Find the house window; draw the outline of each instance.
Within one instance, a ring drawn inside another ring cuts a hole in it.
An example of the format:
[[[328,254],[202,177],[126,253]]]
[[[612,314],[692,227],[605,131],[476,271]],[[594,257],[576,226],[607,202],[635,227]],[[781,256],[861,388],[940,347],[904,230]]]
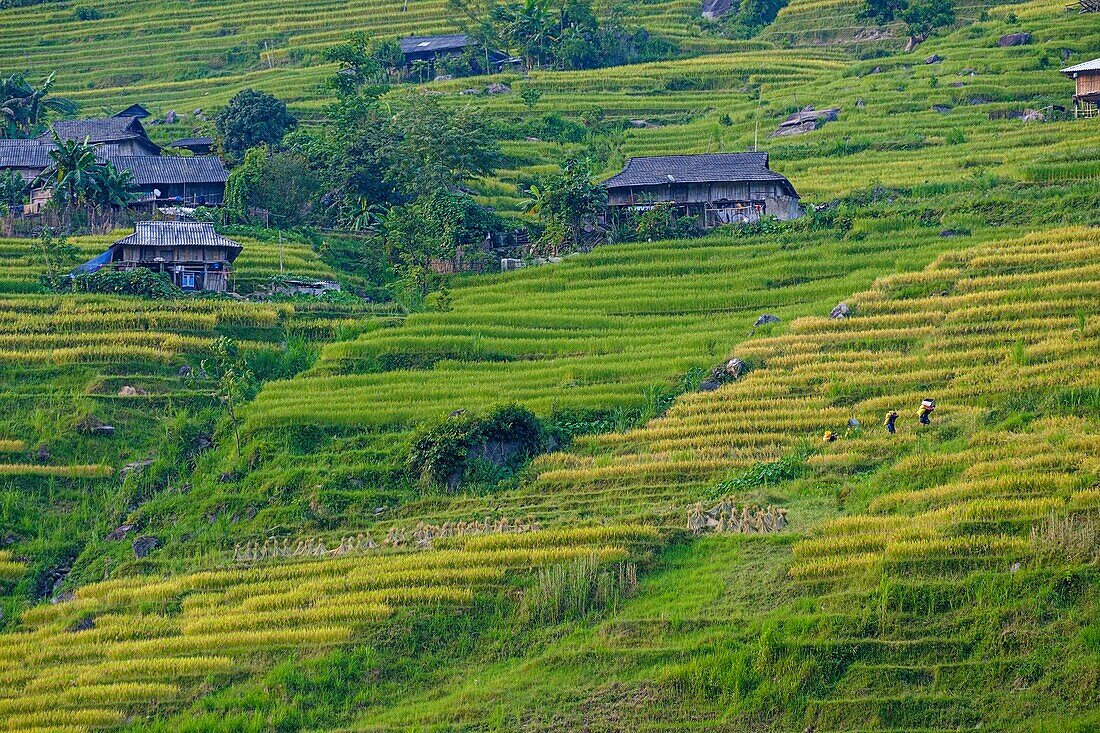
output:
[[[189,272],[184,272],[181,276],[181,288],[186,289],[194,289],[196,280],[195,273]]]

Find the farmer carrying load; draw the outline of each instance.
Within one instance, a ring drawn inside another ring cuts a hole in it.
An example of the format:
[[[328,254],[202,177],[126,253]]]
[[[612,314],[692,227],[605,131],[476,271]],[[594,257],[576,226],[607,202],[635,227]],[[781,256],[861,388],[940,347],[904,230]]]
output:
[[[827,443],[835,442],[837,439],[837,434],[830,430],[826,430],[823,437],[823,441]]]
[[[924,425],[930,424],[929,416],[936,406],[935,399],[923,399],[919,411],[919,422]]]
[[[892,434],[896,434],[895,422],[899,415],[896,410],[891,409],[891,410],[887,412],[885,416],[884,425],[888,433]]]

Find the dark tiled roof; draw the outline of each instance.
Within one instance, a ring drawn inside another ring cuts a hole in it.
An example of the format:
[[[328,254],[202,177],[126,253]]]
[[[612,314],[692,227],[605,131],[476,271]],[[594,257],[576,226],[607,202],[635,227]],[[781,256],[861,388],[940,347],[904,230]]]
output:
[[[227,179],[227,173],[220,159],[216,156],[131,156],[109,155],[105,158],[118,169],[132,170],[135,184],[139,186],[182,184],[225,183]]]
[[[218,234],[211,223],[176,221],[146,221],[138,222],[134,233],[115,242],[112,246],[124,245],[160,247],[186,246],[197,247],[226,247],[239,253],[243,245]]]
[[[784,183],[790,188],[791,194],[795,195],[793,187],[785,177],[768,169],[768,153],[748,152],[630,158],[622,172],[604,182],[604,186],[609,188],[662,185],[673,183],[696,183],[762,181],[776,181]]]
[[[136,117],[110,117],[102,119],[61,120],[54,123],[53,127],[61,139],[83,141],[86,137],[90,143],[105,143],[136,139],[148,139],[145,129]],[[52,139],[52,135],[48,131],[38,138],[47,141]]]
[[[448,50],[461,49],[471,45],[476,45],[476,41],[463,34],[453,34],[449,35],[427,36],[418,36],[402,38],[398,41],[403,54],[443,51]]]
[[[170,147],[183,148],[190,146],[211,146],[215,143],[213,137],[192,137],[190,138],[182,138],[172,141],[169,145]]]
[[[146,118],[151,116],[151,112],[141,104],[134,104],[121,111],[112,116],[116,118]]]
[[[5,139],[0,141],[0,169],[22,168],[37,169],[44,169],[52,163],[49,153],[55,146],[51,144],[45,144],[37,140],[15,139],[11,140]]]

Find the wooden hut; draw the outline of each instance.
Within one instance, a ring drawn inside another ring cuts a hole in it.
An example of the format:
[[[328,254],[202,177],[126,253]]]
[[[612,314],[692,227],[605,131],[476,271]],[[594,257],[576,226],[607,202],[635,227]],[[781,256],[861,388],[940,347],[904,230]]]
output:
[[[107,252],[92,263],[102,260],[96,268],[83,270],[93,271],[99,267],[110,267],[117,270],[128,270],[142,267],[169,274],[176,285],[185,290],[206,290],[222,292],[226,290],[233,263],[242,250],[242,245],[218,234],[210,223],[175,221],[146,221],[137,223],[134,233],[113,243]]]
[[[1098,110],[1100,103],[1100,57],[1084,63],[1062,69],[1061,72],[1074,80],[1076,85],[1074,97],[1074,117],[1100,117]]]
[[[709,228],[725,224],[757,221],[764,216],[774,216],[782,220],[797,218],[802,214],[798,193],[785,177],[771,170],[767,153],[748,152],[630,158],[621,172],[604,183],[608,193],[609,210],[645,210],[661,203],[672,203],[679,216],[698,216],[702,227]]]

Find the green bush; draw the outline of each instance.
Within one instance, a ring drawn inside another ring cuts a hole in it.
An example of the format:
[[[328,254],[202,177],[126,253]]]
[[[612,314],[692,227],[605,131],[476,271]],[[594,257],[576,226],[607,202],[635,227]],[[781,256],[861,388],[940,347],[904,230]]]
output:
[[[517,405],[506,405],[492,410],[483,416],[461,412],[453,414],[437,424],[421,428],[415,436],[407,458],[407,465],[410,471],[424,483],[457,488],[463,478],[475,472],[482,478],[485,474],[485,464],[496,465],[498,481],[512,474],[532,456],[544,449],[546,443],[545,432],[538,418],[527,409]]]
[[[118,271],[106,269],[91,273],[76,276],[71,283],[73,292],[131,295],[154,299],[171,299],[183,297],[184,293],[181,289],[174,285],[166,274],[154,272],[143,267],[130,270]]]

